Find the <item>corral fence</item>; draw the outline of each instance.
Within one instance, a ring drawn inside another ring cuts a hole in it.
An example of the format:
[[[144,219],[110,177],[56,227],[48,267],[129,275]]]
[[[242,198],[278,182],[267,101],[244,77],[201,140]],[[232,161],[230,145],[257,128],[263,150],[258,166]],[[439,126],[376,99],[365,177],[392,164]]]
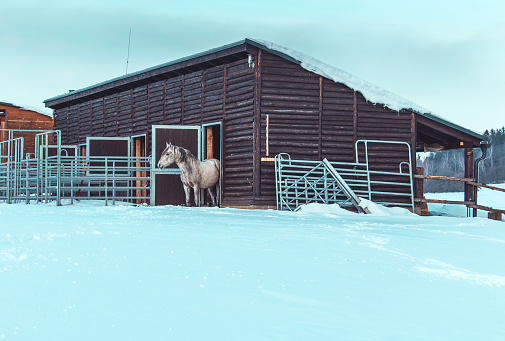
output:
[[[46,202],[55,201],[57,205],[61,205],[63,199],[72,200],[105,200],[105,204],[114,203],[118,200],[139,203],[147,202],[150,198],[150,181],[151,157],[113,156],[81,156],[74,152],[70,153],[61,144],[61,132],[57,130],[51,131],[33,131],[5,129],[8,135],[6,140],[0,143],[0,200],[8,203],[31,202]],[[14,137],[16,133],[25,133],[32,132],[36,133],[34,153],[24,153],[24,137]]]
[[[494,191],[505,192],[505,189],[490,185],[480,183],[474,178],[466,178],[446,176],[423,175],[423,168],[418,168],[414,178],[417,182],[416,184],[419,193],[424,193],[423,186],[423,180],[452,181],[462,182],[474,188],[473,193],[474,193],[473,198],[467,198],[466,194],[464,201],[454,200],[431,199],[423,197],[421,198],[415,198],[415,202],[420,205],[424,205],[426,215],[428,209],[427,204],[430,203],[457,205],[463,205],[467,207],[467,217],[477,217],[477,210],[482,210],[488,212],[488,218],[501,221],[502,217],[505,213],[505,210],[486,206],[478,204],[477,199],[477,188],[486,188]]]
[[[282,153],[275,156],[275,164],[277,203],[277,210],[295,210],[302,205],[312,203],[337,204],[344,207],[353,207],[360,211],[359,204],[360,197],[385,205],[404,207],[414,211],[414,199],[410,145],[406,142],[366,140],[358,140],[355,145],[355,163],[320,161],[296,160],[291,158],[289,154]],[[396,170],[383,170],[371,169],[369,161],[369,146],[378,144],[391,145],[405,149],[406,160],[399,162]]]

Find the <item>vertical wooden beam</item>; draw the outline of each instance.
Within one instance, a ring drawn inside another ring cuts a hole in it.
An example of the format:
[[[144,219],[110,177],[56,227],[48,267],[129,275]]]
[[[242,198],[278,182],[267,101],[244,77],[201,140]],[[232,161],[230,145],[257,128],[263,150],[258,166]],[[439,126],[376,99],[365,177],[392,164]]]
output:
[[[93,104],[94,100],[90,100],[92,101],[89,101],[89,105],[90,119],[90,123],[88,127],[88,136],[92,136],[93,135],[92,130],[93,132],[93,122],[94,124],[93,115],[93,109],[94,105]]]
[[[181,94],[181,111],[180,124],[183,125],[184,123],[184,114],[185,108],[184,104],[185,96],[185,88],[184,90],[185,84],[185,75],[182,75]]]
[[[411,147],[411,156],[410,154],[412,165],[412,172],[414,176],[415,172],[417,165],[416,151],[417,139],[417,126],[416,117],[415,113],[411,112],[411,139],[410,143]]]
[[[227,147],[225,142],[226,140],[227,118],[226,109],[226,101],[227,95],[226,97],[227,87],[227,78],[228,70],[225,63],[223,65],[223,95],[222,110],[223,114],[222,119],[220,142],[221,146],[221,160],[220,158],[221,166],[221,181],[220,192],[221,190],[220,201],[222,202],[226,195],[226,178],[225,174],[226,166],[226,157]]]
[[[323,104],[323,77],[319,76],[319,107],[318,134],[318,160],[322,160],[322,124]]]
[[[358,119],[358,102],[357,93],[355,90],[353,93],[353,151],[356,144],[357,139]],[[354,162],[357,162],[356,157],[356,153],[358,152],[354,150],[353,157]]]
[[[261,82],[262,60],[262,51],[261,48],[257,53],[254,73],[255,73],[254,105],[253,138],[253,196],[256,198],[261,195],[261,134]]]
[[[142,156],[141,145],[141,138],[135,138],[135,155],[136,157],[140,157]],[[137,197],[141,197],[143,195],[142,190],[138,189],[136,191],[136,195]],[[138,180],[136,180],[136,187],[138,188],[142,186],[142,181]],[[140,177],[142,176],[142,172],[140,171],[136,171],[136,177]],[[139,159],[137,159],[136,166],[136,167],[140,168],[141,166]],[[142,203],[142,199],[136,199],[136,200],[137,205]]]
[[[204,124],[203,117],[205,101],[205,87],[204,80],[206,71],[205,68],[202,72],[201,79],[201,94],[200,113],[200,124]]]
[[[5,115],[4,117],[0,117],[0,129],[6,129],[5,126]],[[5,131],[0,131],[0,142],[6,141],[5,140]],[[2,155],[6,155],[6,150],[5,152],[6,146],[5,144],[2,144],[2,149],[0,149],[0,153],[2,153]],[[57,112],[55,110],[55,115],[53,116],[56,116]]]
[[[166,101],[167,83],[167,79],[164,80],[163,89],[163,123],[166,123],[167,119],[166,106]]]
[[[104,138],[105,134],[105,125],[106,115],[105,96],[103,96],[102,99],[102,121],[100,122],[102,125],[102,134],[101,134]]]
[[[415,188],[414,186],[415,194],[415,198],[419,198],[424,199],[424,179],[416,178],[414,180]],[[422,202],[420,203],[416,203],[414,209],[416,214],[423,216],[429,216],[430,214],[428,208],[428,206],[426,202]],[[418,175],[424,175],[424,168],[420,167],[416,167],[414,172]]]
[[[464,145],[464,167],[465,165],[464,176],[466,178],[473,178],[474,175],[473,170],[473,147],[472,142],[465,142]],[[473,186],[468,184],[465,181],[464,190],[464,201],[474,201],[473,194]]]
[[[119,93],[116,93],[116,104],[115,115],[115,119],[116,127],[115,136],[118,136],[118,117],[119,101]]]
[[[150,85],[153,83],[148,83],[147,86],[147,109],[146,118],[146,122],[145,127],[146,125],[146,134],[148,129],[148,128],[150,124],[150,117],[151,109],[150,111],[151,106],[150,99]]]
[[[134,101],[134,92],[132,87],[130,90],[130,100],[131,122],[133,123],[135,118]],[[133,129],[132,124],[130,127],[130,134],[132,133]]]

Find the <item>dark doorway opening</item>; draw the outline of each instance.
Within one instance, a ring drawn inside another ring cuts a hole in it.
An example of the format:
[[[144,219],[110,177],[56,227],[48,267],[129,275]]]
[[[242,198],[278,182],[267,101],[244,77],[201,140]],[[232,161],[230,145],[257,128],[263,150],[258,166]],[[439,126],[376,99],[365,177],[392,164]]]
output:
[[[222,143],[221,138],[221,125],[221,123],[213,124],[204,126],[204,155],[204,159],[208,159],[213,158],[217,159],[221,161],[222,157],[221,156],[222,149],[221,147]],[[209,205],[212,204],[212,200],[207,190],[205,190],[203,195],[204,203]],[[217,193],[219,200],[221,199],[221,186],[219,186],[219,193]],[[219,183],[221,185],[221,177]],[[222,163],[221,168],[222,170]],[[220,204],[220,202],[217,203]]]

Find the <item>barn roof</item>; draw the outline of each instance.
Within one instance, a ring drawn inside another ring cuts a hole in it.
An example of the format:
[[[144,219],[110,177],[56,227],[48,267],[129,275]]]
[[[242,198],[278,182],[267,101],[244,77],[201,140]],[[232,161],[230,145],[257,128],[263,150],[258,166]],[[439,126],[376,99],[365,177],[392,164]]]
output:
[[[299,65],[310,71],[343,84],[356,91],[361,92],[366,99],[372,103],[382,105],[396,111],[404,109],[412,111],[431,121],[472,137],[473,139],[484,140],[484,136],[447,120],[420,106],[404,98],[361,79],[351,74],[322,62],[305,54],[264,40],[246,39],[172,61],[112,79],[78,90],[44,100],[46,107],[55,108],[63,107],[69,104],[80,102],[133,87],[169,77],[183,74],[227,63],[246,58],[248,54],[253,54],[259,49],[267,51]]]
[[[8,106],[20,109],[32,111],[42,115],[44,115],[52,118],[53,117],[52,110],[51,110],[44,108],[37,108],[29,106],[24,106],[18,105],[11,103],[0,101],[0,105],[3,106]]]

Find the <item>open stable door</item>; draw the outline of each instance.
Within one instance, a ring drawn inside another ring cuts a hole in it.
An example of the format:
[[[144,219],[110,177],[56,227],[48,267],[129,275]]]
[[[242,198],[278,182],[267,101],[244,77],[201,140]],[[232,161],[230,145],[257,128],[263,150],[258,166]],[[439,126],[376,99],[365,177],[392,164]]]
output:
[[[183,186],[180,177],[180,171],[175,163],[168,168],[162,169],[158,168],[157,164],[166,145],[168,143],[187,149],[198,159],[202,159],[201,140],[201,126],[180,126],[158,125],[152,125],[152,153],[153,157],[152,166],[152,174],[151,205],[178,205],[185,204],[185,195]],[[194,203],[193,192],[191,195],[191,202]]]
[[[135,162],[135,167],[138,167],[139,170],[143,165],[140,158],[146,157],[146,134],[136,135],[131,137],[132,145],[133,156],[136,157]],[[146,190],[144,189],[146,184],[146,180],[143,180],[146,176],[146,171],[136,170],[134,176],[142,179],[142,180],[135,180],[134,184],[137,188],[134,193],[137,198],[134,203],[141,204],[146,203],[146,199],[144,199],[146,195]]]
[[[202,133],[203,137],[202,142],[202,148],[204,152],[203,159],[207,159],[214,158],[220,161],[222,160],[222,131],[222,127],[220,121],[215,123],[209,123],[202,126],[203,130]],[[204,202],[211,203],[212,201],[208,191],[205,190],[201,198],[203,198]],[[220,183],[218,197],[222,199],[222,187]],[[222,169],[222,163],[221,165],[221,171]]]

